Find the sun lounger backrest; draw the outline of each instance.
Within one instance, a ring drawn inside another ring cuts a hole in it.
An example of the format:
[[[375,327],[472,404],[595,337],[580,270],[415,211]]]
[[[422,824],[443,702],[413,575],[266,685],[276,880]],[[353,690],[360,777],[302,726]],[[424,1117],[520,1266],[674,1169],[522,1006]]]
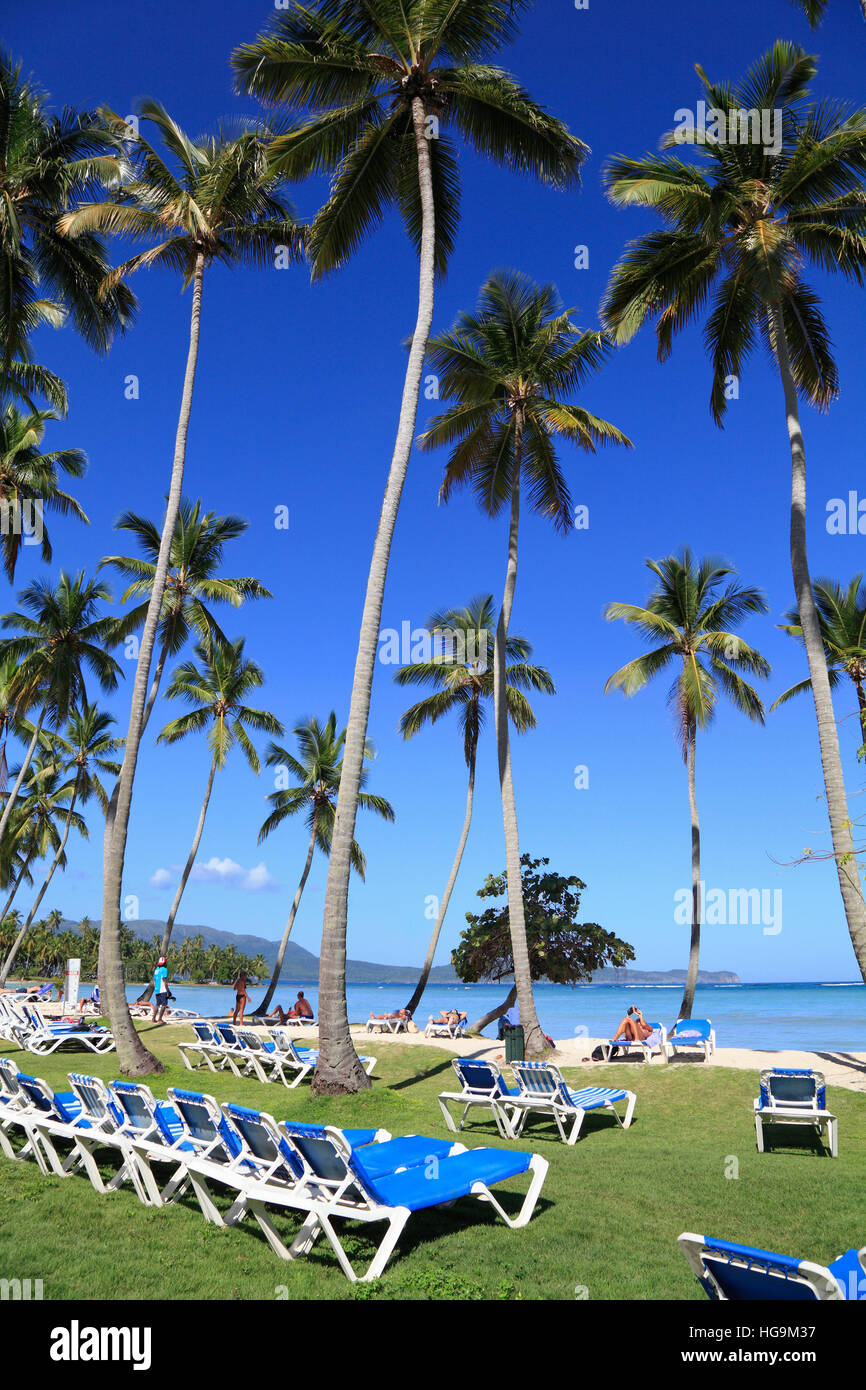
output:
[[[789,1069],[775,1068],[761,1073],[761,1105],[770,1108],[775,1104],[784,1106],[801,1105],[807,1108],[826,1109],[826,1089],[823,1074],[806,1069]]]
[[[203,1022],[193,1022],[192,1027],[199,1041],[206,1043],[212,1043],[215,1039],[215,1034],[213,1028],[209,1025]]]
[[[169,1088],[168,1096],[180,1117],[189,1138],[200,1144],[212,1144],[221,1139],[231,1158],[238,1156],[242,1150],[237,1136],[212,1097],[176,1088]]]
[[[108,1118],[116,1125],[122,1125],[124,1117],[123,1111],[113,1099],[104,1082],[100,1079],[89,1075],[71,1073],[68,1077],[72,1089],[88,1116],[97,1122],[101,1122]]]
[[[691,1018],[678,1020],[670,1037],[673,1041],[680,1037],[694,1037],[698,1040],[709,1040],[712,1029],[711,1020]]]
[[[727,1300],[815,1301],[818,1295],[813,1284],[800,1273],[801,1260],[722,1241],[708,1241],[701,1253],[702,1264],[710,1277],[705,1282],[705,1287],[712,1296],[718,1296],[711,1283],[715,1280]]]
[[[453,1064],[465,1093],[494,1097],[505,1093],[504,1082],[497,1067],[485,1060],[471,1059],[454,1059]]]
[[[293,1181],[302,1175],[303,1167],[297,1155],[279,1132],[275,1120],[270,1115],[231,1103],[227,1103],[221,1108],[239,1132],[244,1142],[255,1158],[264,1163],[273,1164],[280,1156],[284,1161],[283,1168],[277,1171]]]
[[[31,1105],[42,1113],[54,1114],[54,1093],[44,1080],[19,1072],[18,1077],[19,1085],[30,1101]]]
[[[142,1132],[151,1130],[156,1122],[156,1112],[157,1104],[149,1088],[143,1083],[112,1081],[111,1086],[130,1128]]]
[[[217,1037],[229,1047],[237,1047],[239,1044],[234,1028],[229,1025],[217,1024],[215,1030]]]
[[[2,1057],[0,1061],[0,1095],[5,1096],[8,1100],[19,1102],[26,1099],[18,1080],[19,1074],[17,1065],[9,1058]]]
[[[559,1068],[552,1064],[532,1061],[520,1061],[511,1064],[513,1073],[523,1094],[534,1097],[557,1097],[564,1100],[566,1104],[570,1103]]]
[[[345,1138],[324,1126],[285,1121],[279,1126],[303,1161],[305,1168],[324,1183],[332,1186],[340,1184],[348,1176],[351,1148]]]

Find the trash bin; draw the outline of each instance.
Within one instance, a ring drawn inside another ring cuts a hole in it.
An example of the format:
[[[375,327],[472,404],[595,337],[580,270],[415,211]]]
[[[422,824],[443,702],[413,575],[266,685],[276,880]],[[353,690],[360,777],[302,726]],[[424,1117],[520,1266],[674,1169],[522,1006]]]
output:
[[[510,1025],[505,1027],[505,1062],[524,1061],[524,1033],[521,1025]]]

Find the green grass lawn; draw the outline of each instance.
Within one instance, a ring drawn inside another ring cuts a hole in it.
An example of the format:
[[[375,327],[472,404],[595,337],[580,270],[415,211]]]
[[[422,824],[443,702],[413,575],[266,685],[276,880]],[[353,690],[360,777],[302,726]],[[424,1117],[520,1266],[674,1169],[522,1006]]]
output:
[[[286,1264],[273,1255],[253,1220],[223,1231],[205,1224],[192,1195],[161,1211],[143,1208],[130,1188],[99,1197],[85,1177],[44,1178],[33,1163],[0,1161],[0,1278],[42,1278],[45,1299],[330,1298],[427,1299],[704,1299],[676,1245],[677,1234],[688,1229],[825,1263],[866,1240],[863,1193],[866,1182],[866,1095],[833,1088],[827,1102],[840,1119],[840,1158],[831,1161],[802,1132],[764,1156],[756,1153],[751,1106],[757,1091],[757,1074],[685,1064],[656,1069],[637,1064],[566,1072],[569,1079],[630,1087],[638,1096],[633,1126],[624,1132],[608,1117],[590,1115],[576,1147],[566,1147],[543,1117],[532,1118],[519,1145],[545,1155],[551,1168],[530,1226],[511,1232],[486,1205],[466,1199],[455,1206],[414,1215],[379,1283],[351,1286],[322,1238],[305,1259]],[[448,1056],[439,1049],[382,1045],[372,1089],[354,1097],[313,1100],[305,1082],[295,1091],[203,1071],[194,1076],[182,1066],[175,1044],[189,1029],[142,1026],[149,1046],[166,1062],[167,1072],[153,1079],[154,1094],[164,1096],[167,1085],[188,1086],[261,1108],[281,1118],[447,1136],[435,1097],[455,1081]],[[38,1059],[0,1042],[0,1051],[62,1091],[69,1070],[79,1067],[109,1080],[116,1076],[116,1058],[71,1054]],[[478,1111],[461,1138],[470,1146],[505,1146],[487,1112]],[[359,1228],[345,1243],[357,1266],[374,1251],[370,1235]],[[301,1220],[287,1213],[276,1219],[288,1233]],[[516,1194],[525,1190],[525,1181],[505,1186]]]

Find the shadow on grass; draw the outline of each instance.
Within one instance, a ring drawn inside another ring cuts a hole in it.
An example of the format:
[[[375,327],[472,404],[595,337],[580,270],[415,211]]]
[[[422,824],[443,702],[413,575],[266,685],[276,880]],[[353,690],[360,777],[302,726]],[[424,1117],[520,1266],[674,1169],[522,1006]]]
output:
[[[446,1057],[446,1060],[402,1081],[391,1084],[388,1088],[394,1091],[401,1091],[415,1086],[421,1083],[451,1071],[451,1060]]]

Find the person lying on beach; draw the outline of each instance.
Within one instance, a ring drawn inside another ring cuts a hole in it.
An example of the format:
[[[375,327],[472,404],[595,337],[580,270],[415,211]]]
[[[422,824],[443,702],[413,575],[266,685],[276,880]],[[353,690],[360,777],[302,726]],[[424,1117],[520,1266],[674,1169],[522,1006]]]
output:
[[[440,1026],[456,1026],[458,1023],[467,1021],[468,1015],[463,1012],[458,1012],[455,1008],[448,1011],[441,1010],[439,1018],[429,1017],[429,1024]]]
[[[396,1011],[383,1013],[379,1015],[374,1015],[371,1011],[369,1015],[370,1019],[400,1019],[407,1023],[411,1018],[411,1014],[407,1009],[403,1008]]]
[[[610,1041],[631,1041],[642,1042],[646,1040],[653,1031],[651,1025],[647,1023],[639,1007],[634,1005],[629,1007],[626,1017],[622,1021],[616,1033]]]

